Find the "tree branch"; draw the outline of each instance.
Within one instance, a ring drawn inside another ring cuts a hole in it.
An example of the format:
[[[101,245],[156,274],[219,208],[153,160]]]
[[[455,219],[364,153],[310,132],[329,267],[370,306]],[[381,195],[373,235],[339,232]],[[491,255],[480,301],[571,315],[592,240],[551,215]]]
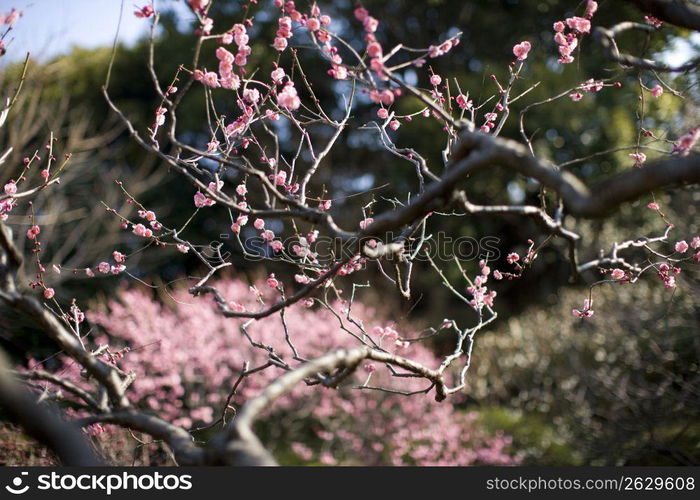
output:
[[[694,30],[700,31],[700,6],[687,1],[680,0],[626,0],[634,5],[645,14],[649,14],[661,20],[677,26]]]
[[[11,375],[4,354],[0,352],[0,405],[11,421],[22,427],[26,433],[54,451],[64,465],[81,466],[90,466],[101,465],[100,461],[86,441],[84,435],[74,426],[64,421],[60,416],[45,405],[41,405],[17,384]]]

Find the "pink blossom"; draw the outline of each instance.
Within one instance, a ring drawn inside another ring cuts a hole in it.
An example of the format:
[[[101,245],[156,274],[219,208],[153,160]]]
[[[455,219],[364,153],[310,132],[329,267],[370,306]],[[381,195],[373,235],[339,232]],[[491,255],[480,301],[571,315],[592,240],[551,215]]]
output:
[[[579,17],[573,17],[566,19],[566,24],[573,30],[575,30],[581,33],[590,33],[591,24],[590,20]]]
[[[33,225],[28,229],[27,234],[27,238],[32,240],[36,238],[41,231],[40,227],[37,225]]]
[[[334,64],[330,70],[328,70],[328,74],[335,79],[339,80],[343,80],[348,77],[348,73],[347,69],[343,66]]]
[[[367,16],[363,21],[363,25],[366,32],[370,33],[374,33],[377,30],[379,22],[376,18],[369,16]]]
[[[647,14],[644,18],[647,23],[653,26],[658,29],[662,27],[663,23],[663,22],[655,17],[648,15]]]
[[[234,90],[238,89],[240,86],[240,77],[233,73],[223,75],[220,81],[221,87]]]
[[[281,82],[285,75],[285,72],[283,68],[279,67],[277,68],[271,72],[271,77],[273,82],[277,83]]]
[[[303,284],[307,284],[311,282],[311,280],[308,276],[301,274],[295,274],[294,278],[297,283]]]
[[[553,28],[555,32],[560,33],[564,31],[565,30],[565,26],[564,22],[560,21],[558,21],[554,23]]]
[[[221,86],[218,77],[217,73],[210,71],[203,74],[202,78],[202,82],[206,85],[213,88],[217,88]]]
[[[273,289],[277,289],[279,285],[279,281],[275,278],[275,274],[273,273],[274,274],[270,274],[266,281],[267,286]]]
[[[572,100],[576,102],[581,100],[583,98],[583,94],[580,92],[575,92],[570,94],[569,95],[569,96]]]
[[[311,31],[316,31],[320,29],[321,25],[320,21],[316,18],[309,18],[306,22],[306,27]]]
[[[472,105],[473,105],[471,100],[469,100],[467,96],[462,94],[460,94],[456,97],[456,101],[460,109],[464,110],[471,109]]]
[[[594,312],[590,307],[593,305],[589,299],[585,299],[584,301],[582,310],[576,309],[572,310],[573,315],[579,318],[587,318],[593,316]]]
[[[114,251],[113,254],[113,258],[116,262],[120,263],[124,263],[126,258],[125,255],[117,251]]]
[[[152,7],[149,5],[147,5],[135,11],[134,10],[134,15],[138,18],[149,18],[154,15],[154,11]]]
[[[234,59],[234,55],[229,51],[225,48],[220,46],[216,50],[216,57],[221,61],[225,61],[231,63]]]
[[[209,0],[188,0],[188,3],[191,8],[196,11],[202,11],[205,9],[209,2]]]
[[[506,259],[508,263],[512,265],[513,264],[518,261],[519,261],[520,257],[519,254],[513,252],[513,253],[508,254]]]
[[[43,294],[44,298],[48,300],[53,298],[55,294],[55,292],[53,288],[45,288],[43,292]]]
[[[278,51],[280,52],[284,51],[287,47],[288,43],[286,39],[282,37],[276,37],[274,41],[273,47]]]
[[[254,88],[250,89],[245,89],[243,92],[243,99],[247,101],[252,104],[256,104],[260,99],[260,93],[257,89]]]
[[[693,147],[700,137],[700,127],[691,130],[680,139],[678,144],[676,147],[676,151],[680,153],[684,154],[690,151]]]
[[[400,123],[399,121],[394,119],[390,121],[389,126],[391,129],[395,131],[396,130],[400,127]]]
[[[132,231],[134,235],[140,236],[146,238],[151,238],[153,235],[152,230],[147,228],[142,224],[138,224],[134,226]]]
[[[265,225],[265,223],[263,219],[258,218],[254,221],[254,225],[255,229],[260,230],[264,229]]]
[[[598,9],[598,5],[597,1],[592,0],[588,0],[584,14],[584,18],[591,19],[597,11]]]
[[[700,238],[699,236],[695,236],[692,240],[690,246],[692,249],[696,250],[700,248]]]
[[[247,189],[245,184],[241,184],[236,187],[236,193],[240,196],[245,196],[247,193]]]
[[[215,201],[209,198],[205,195],[199,191],[197,191],[194,196],[194,203],[197,208],[207,207],[215,204]]]
[[[354,10],[354,14],[355,18],[361,22],[365,22],[364,21],[369,15],[368,11],[364,8],[362,7],[358,7]]]
[[[647,206],[649,209],[657,211],[661,208],[660,207],[657,203],[653,202],[650,202]]]
[[[688,243],[684,240],[676,242],[675,247],[674,247],[676,252],[681,253],[686,253],[689,248],[689,247]]]
[[[517,59],[521,61],[527,59],[529,51],[531,50],[531,43],[527,41],[523,41],[513,47],[513,52]]]
[[[296,88],[289,82],[278,95],[277,98],[278,105],[291,111],[295,110],[299,108],[301,104],[300,100],[298,96]]]
[[[367,52],[370,58],[381,57],[383,53],[383,51],[381,45],[377,42],[373,42],[368,44],[367,48]]]
[[[625,278],[625,272],[621,269],[617,268],[613,270],[611,274],[612,278],[616,280],[620,280]]]
[[[187,245],[183,244],[176,244],[176,247],[178,251],[184,254],[188,253],[189,252],[189,248]]]
[[[603,87],[604,85],[602,81],[597,81],[592,78],[582,84],[580,88],[587,91],[592,92],[596,92],[600,91]]]
[[[102,261],[104,262],[99,263],[97,267],[98,271],[104,274],[108,274],[110,271],[110,264],[107,262]]]
[[[206,17],[202,20],[201,33],[205,35],[209,35],[213,27],[213,19],[209,18],[210,17]]]
[[[121,264],[116,264],[118,265],[111,266],[110,269],[110,273],[114,275],[116,275],[126,270],[126,266]]]
[[[645,154],[641,152],[637,152],[639,153],[632,153],[628,155],[631,158],[635,161],[635,166],[637,167],[641,167],[646,160],[647,158]]]
[[[216,152],[220,144],[218,140],[214,139],[213,139],[208,143],[207,144],[207,151],[208,153],[212,153]]]
[[[664,90],[662,86],[658,84],[657,83],[650,91],[651,95],[656,98],[660,97],[663,94]]]
[[[384,68],[384,64],[380,57],[375,57],[370,60],[370,68],[374,71],[380,74],[382,73]]]
[[[430,77],[430,82],[433,86],[437,86],[438,85],[442,82],[442,78],[439,75],[435,74]]]
[[[385,119],[387,118],[389,113],[388,112],[386,108],[379,108],[376,113],[379,118],[381,119]]]
[[[14,195],[17,191],[17,187],[15,181],[12,180],[7,183],[6,183],[4,187],[4,191],[6,195]]]

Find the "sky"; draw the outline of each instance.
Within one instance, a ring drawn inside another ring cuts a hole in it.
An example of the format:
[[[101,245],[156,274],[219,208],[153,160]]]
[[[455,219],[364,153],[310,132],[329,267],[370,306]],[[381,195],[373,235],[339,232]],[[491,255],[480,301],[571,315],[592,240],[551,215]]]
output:
[[[123,3],[124,13],[119,34],[120,41],[128,45],[133,43],[149,30],[149,21],[137,18],[132,14],[136,8],[147,4],[147,0],[0,0],[0,12],[6,13],[14,6],[23,12],[23,16],[5,41],[10,42],[7,55],[2,58],[2,65],[24,59],[27,52],[31,53],[33,58],[43,61],[68,52],[75,45],[90,48],[112,45],[116,31],[119,15]],[[679,43],[662,55],[665,62],[675,65],[683,62],[694,55],[691,47],[684,43]],[[184,16],[191,17],[191,13],[182,0],[158,0],[156,6],[175,6]],[[691,37],[696,43],[700,43],[700,33],[696,33]]]
[[[122,5],[122,0],[0,0],[0,12],[7,13],[14,7],[23,12],[23,16],[5,41],[10,42],[4,63],[23,59],[27,52],[31,52],[33,59],[46,60],[57,55],[67,53],[75,45],[91,48],[102,46],[112,46]],[[149,29],[149,21],[137,18],[132,14],[137,6],[145,5],[147,0],[124,0],[124,13],[119,35],[120,40],[127,44],[132,44]],[[179,5],[184,11],[184,3],[167,0],[168,4]]]

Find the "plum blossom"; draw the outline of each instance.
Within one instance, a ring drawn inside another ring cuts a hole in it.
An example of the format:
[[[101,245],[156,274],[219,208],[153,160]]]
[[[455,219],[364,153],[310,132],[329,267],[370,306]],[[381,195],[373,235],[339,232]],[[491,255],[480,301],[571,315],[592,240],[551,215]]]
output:
[[[201,80],[204,84],[212,88],[217,88],[221,86],[218,77],[217,73],[213,72],[214,71],[210,71],[203,74]]]
[[[297,90],[291,82],[289,82],[278,95],[277,98],[277,102],[280,107],[285,108],[290,111],[296,110],[300,107],[301,103],[297,93]]]
[[[620,280],[625,278],[626,276],[625,272],[621,269],[617,268],[611,272],[611,277],[616,280]]]
[[[598,2],[594,0],[588,0],[584,14],[584,18],[591,19],[597,11],[598,9]]]
[[[40,227],[37,225],[32,225],[27,231],[27,238],[31,240],[37,239],[36,238],[41,231]]]
[[[527,59],[529,51],[531,50],[531,45],[529,41],[523,41],[513,46],[513,52],[516,57],[520,61]]]
[[[275,278],[275,274],[273,273],[271,274],[270,274],[266,281],[267,286],[273,289],[277,289],[279,286],[279,281]]]
[[[675,251],[679,253],[684,253],[688,251],[689,247],[688,243],[684,240],[676,242],[676,243],[674,247]]]
[[[276,50],[280,52],[284,51],[287,47],[288,43],[286,39],[282,37],[276,37],[274,40],[273,46]]]
[[[684,154],[688,153],[694,146],[700,138],[700,127],[691,130],[683,136],[680,139],[674,150],[679,153]]]
[[[252,104],[256,104],[260,99],[260,93],[258,89],[253,88],[251,89],[245,89],[243,92],[243,99]]]
[[[635,161],[634,167],[641,167],[645,162],[647,158],[645,154],[641,152],[636,152],[638,153],[629,153],[631,154],[627,155]]]
[[[138,18],[149,18],[153,16],[154,15],[154,11],[152,7],[153,6],[147,5],[135,11],[134,10],[134,15]]]
[[[664,91],[662,86],[658,84],[651,88],[650,91],[651,95],[656,98],[660,97],[663,93]]]
[[[132,231],[134,235],[140,236],[146,238],[151,238],[153,235],[152,230],[147,228],[142,224],[135,224]]]
[[[592,301],[588,299],[584,299],[583,306],[582,310],[577,309],[573,309],[572,312],[573,315],[579,318],[588,318],[593,316],[594,312],[591,308],[592,306]]]
[[[581,33],[590,33],[591,25],[590,20],[579,17],[572,17],[565,20],[568,27]]]
[[[285,72],[283,68],[279,67],[277,68],[271,72],[271,77],[273,82],[278,83],[280,83],[285,76]]]
[[[467,110],[472,108],[473,104],[472,100],[469,100],[467,96],[462,94],[461,94],[456,97],[456,99],[457,105],[463,110]]]
[[[215,204],[215,201],[209,198],[205,195],[199,191],[197,191],[194,196],[194,203],[197,208],[201,208],[211,206]]]

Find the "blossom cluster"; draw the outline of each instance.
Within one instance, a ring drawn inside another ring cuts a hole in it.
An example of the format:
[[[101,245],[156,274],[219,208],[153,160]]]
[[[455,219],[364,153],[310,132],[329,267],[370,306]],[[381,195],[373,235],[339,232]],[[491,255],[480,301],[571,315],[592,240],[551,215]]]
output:
[[[351,381],[337,391],[300,385],[278,402],[264,425],[276,426],[282,435],[291,435],[292,445],[287,444],[300,460],[327,464],[350,463],[408,465],[515,464],[519,459],[509,451],[511,439],[502,433],[488,435],[478,423],[476,413],[459,410],[449,403],[437,403],[426,397],[409,397],[377,391],[351,389],[355,385],[392,384],[392,378],[384,367],[367,364],[357,376],[366,379]],[[110,301],[108,310],[94,311],[90,320],[108,333],[95,339],[98,344],[110,345],[105,360],[137,375],[130,389],[131,397],[143,406],[178,425],[195,428],[209,424],[221,416],[231,386],[239,376],[246,362],[253,368],[266,362],[266,351],[254,348],[241,334],[238,322],[221,316],[212,302],[204,307],[199,303],[193,304],[185,289],[173,293],[175,307],[165,306],[140,290],[124,290],[118,300]],[[316,310],[298,306],[287,309],[284,327],[277,318],[267,318],[249,327],[247,333],[253,341],[272,346],[279,355],[292,356],[292,350],[285,340],[285,330],[290,332],[295,348],[305,356],[312,357],[335,349],[357,345],[352,335],[339,335],[335,316],[325,309]],[[376,310],[355,303],[352,314],[366,324],[376,324],[368,334],[385,349],[398,352],[428,366],[439,366],[439,360],[422,344],[406,340],[414,334],[404,335],[395,324],[381,324]],[[238,407],[285,371],[271,366],[252,377],[245,378],[230,404]],[[216,287],[229,299],[252,309],[256,301],[245,284],[236,279],[217,282]],[[398,378],[397,390],[420,390],[426,383],[414,378]],[[77,366],[67,362],[63,372],[82,384]],[[304,421],[312,436],[299,431],[298,421]],[[202,325],[215,334],[200,334]],[[267,285],[277,285],[271,275]]]

